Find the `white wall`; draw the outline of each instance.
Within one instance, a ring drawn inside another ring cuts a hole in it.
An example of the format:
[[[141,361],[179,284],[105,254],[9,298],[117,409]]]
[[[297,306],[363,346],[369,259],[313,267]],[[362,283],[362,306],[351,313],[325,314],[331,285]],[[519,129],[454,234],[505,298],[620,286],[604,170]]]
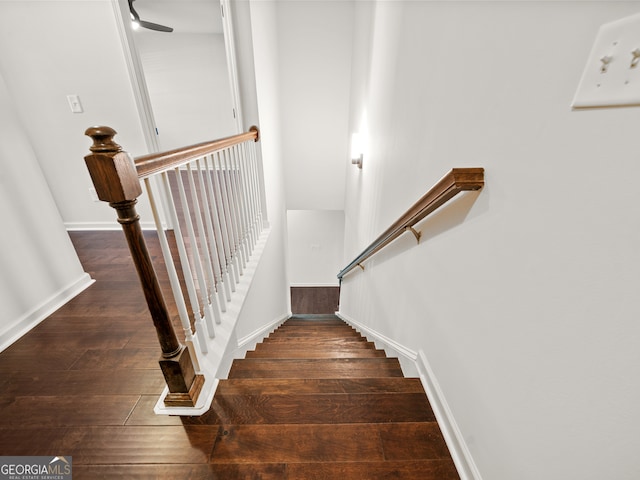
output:
[[[278,62],[276,19],[274,5],[269,2],[252,2],[234,6],[234,21],[235,25],[243,25],[244,29],[236,28],[236,45],[239,58],[239,75],[244,79],[241,86],[244,126],[259,125],[261,132],[260,144],[265,183],[267,209],[271,232],[239,319],[237,329],[238,339],[249,336],[271,322],[282,320],[290,314],[290,306],[286,260],[286,224],[279,101],[280,95],[277,70],[271,67]],[[250,76],[251,69],[255,71],[255,77]],[[249,78],[255,78],[255,83],[250,82]]]
[[[119,229],[113,210],[106,205],[92,202],[89,192],[91,182],[83,159],[91,142],[84,134],[85,128],[98,124],[112,126],[120,132],[117,140],[134,152],[144,151],[144,143],[112,2],[108,0],[80,1],[21,1],[3,0],[0,4],[0,104],[0,166],[3,228],[0,237],[0,348],[5,347],[88,285],[91,279],[84,273],[63,226],[107,225]],[[69,93],[79,95],[84,108],[83,114],[71,114],[66,97]]]
[[[0,71],[0,217],[2,221],[0,232],[0,351],[90,284],[90,278],[84,272],[64,227],[27,135],[17,116],[14,101],[9,94]]]
[[[290,282],[292,286],[338,286],[337,273],[345,266],[343,258],[344,248],[344,212],[340,210],[288,210],[287,214],[288,236],[288,261]]]
[[[158,140],[161,151],[232,135],[236,133],[223,34],[185,33],[161,33],[139,29],[135,33],[135,40],[141,59],[158,132]]]
[[[640,474],[636,425],[640,425],[640,322],[640,276],[640,224],[635,179],[640,173],[637,143],[640,108],[574,112],[569,107],[599,25],[640,11],[640,2],[356,2],[355,57],[351,118],[351,131],[369,131],[364,170],[347,172],[345,252],[352,258],[452,167],[484,166],[487,186],[479,193],[466,194],[418,226],[424,234],[419,245],[407,234],[344,279],[340,312],[427,358],[476,465],[485,480],[637,479]]]
[[[313,1],[299,2],[277,2],[277,13],[280,87],[283,136],[282,147],[285,168],[287,208],[293,210],[344,210],[345,165],[349,162],[348,147],[348,121],[353,3],[341,1]]]
[[[16,112],[23,125],[63,220],[68,227],[79,228],[97,227],[118,228],[115,212],[105,204],[92,201],[89,190],[92,185],[83,158],[89,151],[90,139],[84,135],[85,128],[96,125],[108,125],[118,130],[116,141],[135,156],[147,152],[119,30],[114,4],[109,0],[44,0],[40,1],[2,0],[0,4],[0,68],[10,95],[17,103]],[[77,93],[84,108],[84,113],[71,113],[66,96]],[[142,206],[140,210],[146,218],[150,218],[150,211]]]
[[[88,191],[91,183],[83,158],[89,152],[90,140],[82,134],[91,125],[110,125],[120,132],[115,140],[135,156],[147,152],[120,31],[117,6],[109,0],[61,1],[21,1],[1,0],[0,5],[0,73],[6,82],[2,84],[2,126],[0,148],[2,195],[11,197],[2,204],[8,210],[5,232],[16,231],[12,236],[3,234],[0,241],[2,272],[0,344],[24,325],[37,313],[45,316],[58,298],[59,290],[72,296],[73,287],[90,279],[83,274],[63,225],[76,228],[98,227],[119,228],[114,211],[105,204],[92,202]],[[266,199],[272,231],[239,322],[238,336],[246,335],[289,312],[286,258],[286,224],[279,124],[277,75],[270,62],[276,55],[276,19],[269,16],[269,7],[257,16],[259,65],[256,71],[260,79],[260,117],[255,93],[256,85],[247,79],[243,93],[253,91],[255,96],[247,95],[245,125],[258,124],[263,128],[263,162],[267,186]],[[66,94],[79,94],[85,113],[72,115],[67,104]],[[243,52],[254,48],[249,30]],[[143,204],[139,210],[143,219],[152,217]],[[253,56],[242,57],[242,65],[252,64]],[[23,210],[13,204],[25,202]],[[11,99],[16,109],[6,107]]]
[[[278,30],[278,63],[283,135],[282,144],[287,208],[290,212],[288,226],[290,278],[292,285],[337,285],[336,273],[340,270],[342,261],[341,245],[344,232],[344,194],[346,170],[349,164],[349,146],[350,136],[348,132],[352,42],[353,2],[333,1],[280,2],[275,2]]]

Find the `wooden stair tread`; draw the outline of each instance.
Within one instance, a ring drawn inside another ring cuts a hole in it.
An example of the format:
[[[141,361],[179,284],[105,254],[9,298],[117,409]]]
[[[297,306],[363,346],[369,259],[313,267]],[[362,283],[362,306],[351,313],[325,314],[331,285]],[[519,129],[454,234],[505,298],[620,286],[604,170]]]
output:
[[[278,379],[242,378],[221,380],[216,391],[216,395],[237,395],[244,394],[249,395],[272,394],[312,394],[323,393],[346,394],[371,393],[425,393],[419,378],[388,377],[377,377],[379,378],[333,379]]]
[[[283,351],[290,349],[301,349],[308,350],[312,349],[317,350],[362,350],[366,349],[371,350],[376,350],[375,344],[373,342],[363,341],[341,342],[314,341],[309,340],[302,342],[295,340],[287,342],[265,342],[257,344],[254,351],[264,350]]]
[[[346,324],[339,325],[315,324],[311,323],[307,324],[297,323],[299,324],[287,324],[286,322],[273,331],[274,333],[281,332],[301,332],[305,333],[320,332],[340,334],[344,332],[357,332],[354,328]]]
[[[215,418],[210,419],[207,423],[234,424],[326,424],[328,419],[335,423],[434,422],[435,416],[423,393],[364,393],[362,394],[323,394],[223,395],[216,395],[211,410],[215,412]]]
[[[78,478],[90,478],[94,480],[106,480],[116,478],[125,478],[129,480],[169,479],[214,480],[245,480],[250,479],[273,480],[334,480],[392,479],[413,480],[454,480],[459,478],[452,461],[445,459],[374,462],[294,463],[231,463],[185,464],[91,465],[82,465],[74,463],[73,469]]]
[[[334,462],[377,462],[407,460],[424,460],[450,458],[449,454],[436,422],[425,423],[414,423],[304,425],[232,425],[220,427],[210,459],[210,463],[251,463],[264,462],[268,463],[317,462],[329,463]],[[407,438],[411,439],[414,445],[407,450],[403,448]]]
[[[340,378],[369,377],[402,377],[403,375],[399,362],[394,358],[347,358],[315,359],[257,359],[252,358],[236,360],[233,363],[228,378]]]
[[[386,357],[384,350],[377,350],[373,348],[359,347],[317,348],[306,348],[296,345],[290,345],[274,346],[270,346],[256,347],[255,350],[247,352],[244,358],[271,358],[275,359],[280,358],[357,358]]]
[[[326,317],[321,319],[294,318],[287,321],[249,352],[244,359],[234,360],[227,379],[220,381],[210,411],[202,416],[182,420],[184,425],[220,426],[209,461],[224,470],[224,478],[339,479],[393,478],[431,480],[453,480],[459,478],[419,378],[404,378],[398,358],[390,358],[355,330],[337,318]],[[142,422],[149,419],[135,410],[131,417]]]
[[[304,330],[278,331],[273,332],[270,336],[270,338],[333,338],[356,337],[360,337],[359,333],[353,330],[345,330],[344,332],[340,332],[317,330],[306,332]]]
[[[366,339],[360,336],[348,336],[350,337],[332,338],[316,338],[294,337],[276,337],[274,338],[270,337],[263,340],[261,344],[285,344],[308,345],[328,346],[333,345],[339,345],[352,346],[359,343],[367,344]]]
[[[208,463],[194,464],[160,464],[104,465],[80,465],[74,462],[73,467],[73,474],[80,479],[103,480],[122,479],[135,480],[170,479],[208,480],[245,480],[249,479],[272,480],[287,480],[295,478],[299,479],[304,477],[287,476],[287,464],[260,463],[252,464],[212,464]],[[299,475],[295,471],[293,475]]]
[[[374,358],[385,357],[384,351],[363,349],[359,350],[334,349],[329,351],[317,350],[311,351],[299,348],[289,349],[281,351],[260,350],[247,352],[245,358],[261,358],[284,359],[293,359],[304,358],[311,359],[334,358]]]
[[[297,322],[287,321],[279,326],[277,330],[294,329],[315,329],[338,330],[342,329],[349,330],[353,330],[353,327],[343,322],[317,322],[309,321],[305,322],[299,321]]]
[[[458,480],[459,476],[451,459],[430,459],[426,460],[391,461],[379,462],[342,462],[320,463],[291,463],[286,466],[286,477],[281,477],[287,480],[299,479],[312,480],[325,480],[329,479],[342,480],[387,479],[418,480]]]
[[[305,325],[319,326],[323,325],[328,326],[341,326],[347,324],[343,321],[334,317],[330,318],[305,319],[292,317],[286,321],[283,325],[292,326],[307,326]]]

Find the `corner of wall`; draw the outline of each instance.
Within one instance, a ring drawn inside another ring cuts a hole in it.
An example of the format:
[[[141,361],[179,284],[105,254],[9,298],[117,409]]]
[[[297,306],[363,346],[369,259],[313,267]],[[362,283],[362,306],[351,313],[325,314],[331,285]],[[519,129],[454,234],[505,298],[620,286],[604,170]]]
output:
[[[0,333],[0,353],[69,301],[95,282],[87,273],[84,273],[72,283],[60,289],[54,294],[13,322],[5,327]]]

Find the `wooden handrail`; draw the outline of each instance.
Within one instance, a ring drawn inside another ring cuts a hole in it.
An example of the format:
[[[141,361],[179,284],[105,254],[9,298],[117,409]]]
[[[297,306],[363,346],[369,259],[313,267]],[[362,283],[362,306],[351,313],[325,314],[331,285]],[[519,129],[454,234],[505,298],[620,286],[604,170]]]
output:
[[[187,342],[191,342],[193,333],[202,335],[201,352],[206,353],[205,328],[209,338],[213,338],[213,323],[219,323],[219,307],[214,295],[206,296],[217,285],[217,295],[224,299],[222,264],[231,261],[242,275],[242,268],[262,226],[261,214],[250,215],[250,211],[256,212],[260,209],[252,199],[257,199],[257,179],[248,177],[257,174],[253,149],[233,149],[236,145],[259,140],[259,129],[253,126],[248,132],[161,153],[146,155],[133,159],[114,141],[115,129],[105,126],[87,128],[85,134],[92,138],[91,154],[85,156],[85,161],[99,199],[106,202],[116,210],[119,222],[122,226],[158,338],[161,349],[159,363],[169,391],[164,397],[164,406],[185,407],[196,407],[205,383],[205,371],[197,372],[197,352],[180,343],[175,331],[151,257],[147,249],[135,205],[142,192],[141,179],[186,165],[191,169],[190,164],[195,162],[199,171],[200,199],[213,202],[213,194],[220,198],[218,208],[209,209],[209,202],[204,207],[205,215],[204,224],[200,213],[199,200],[194,198],[198,232],[203,242],[210,283],[206,283],[203,268],[199,273],[201,297],[196,298],[194,281],[186,287],[198,313],[196,324],[202,323],[202,329],[193,332],[182,294],[178,308]],[[222,183],[215,188],[210,177],[200,171],[200,160],[212,154],[221,151],[230,151],[224,160],[211,158],[210,166],[234,170],[235,175],[223,175]],[[174,291],[181,288],[176,270],[167,269]],[[199,308],[201,299],[207,313],[215,303],[215,313],[202,320]],[[231,240],[215,239],[216,235],[226,235],[229,230]],[[192,196],[196,189],[193,177],[189,177]],[[225,213],[223,226],[218,225],[218,215]],[[151,187],[147,193],[153,209],[154,202]],[[191,225],[190,238],[195,245],[195,234]],[[225,243],[223,255],[218,248],[222,246],[217,241]],[[208,391],[212,393],[211,380],[207,380]],[[208,178],[208,194],[206,189],[204,176]],[[215,259],[211,262],[210,251],[214,251]],[[184,243],[179,243],[178,250],[184,249]],[[253,174],[245,172],[253,168]],[[165,186],[170,190],[167,178]],[[183,265],[188,266],[188,258]]]
[[[192,145],[164,152],[149,154],[137,157],[134,160],[139,179],[142,179],[171,168],[175,168],[187,163],[195,158],[204,156],[244,142],[250,140],[257,142],[260,138],[258,127],[252,126],[248,132],[216,140]]]
[[[413,230],[413,226],[462,191],[480,190],[484,184],[484,168],[453,168],[422,197],[348,265],[338,273],[337,277],[341,280],[349,272],[358,266],[362,267],[363,262],[404,233],[405,231],[410,230],[419,238],[419,234]]]

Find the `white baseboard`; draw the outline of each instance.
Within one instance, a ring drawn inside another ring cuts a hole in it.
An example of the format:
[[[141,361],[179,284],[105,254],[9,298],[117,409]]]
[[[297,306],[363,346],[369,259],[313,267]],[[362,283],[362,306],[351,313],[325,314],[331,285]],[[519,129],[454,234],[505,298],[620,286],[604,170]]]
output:
[[[416,364],[420,375],[421,381],[444,437],[460,476],[461,480],[482,480],[480,473],[477,468],[460,430],[459,429],[447,402],[425,354],[423,350],[420,350]]]
[[[257,329],[248,335],[238,339],[238,348],[246,351],[251,350],[256,347],[254,346],[268,335],[270,332],[277,328],[293,315],[290,312]]]
[[[336,315],[364,335],[370,341],[374,341],[376,348],[385,350],[388,356],[394,357],[398,357],[405,377],[416,377],[420,374],[417,369],[416,362],[418,356],[416,352],[371,329],[365,325],[345,315],[340,312],[336,312]]]
[[[433,371],[423,350],[417,353],[407,348],[374,330],[342,313],[336,312],[337,316],[355,328],[370,340],[375,341],[377,348],[382,347],[387,353],[398,357],[406,376],[419,376],[428,399],[433,410],[453,460],[460,476],[461,480],[483,480],[477,468],[460,430],[450,409]],[[416,375],[408,375],[406,366],[407,362],[412,364],[411,370],[415,370]]]
[[[83,273],[78,279],[60,290],[39,305],[9,324],[0,335],[0,353],[69,301],[95,282],[87,273]]]

